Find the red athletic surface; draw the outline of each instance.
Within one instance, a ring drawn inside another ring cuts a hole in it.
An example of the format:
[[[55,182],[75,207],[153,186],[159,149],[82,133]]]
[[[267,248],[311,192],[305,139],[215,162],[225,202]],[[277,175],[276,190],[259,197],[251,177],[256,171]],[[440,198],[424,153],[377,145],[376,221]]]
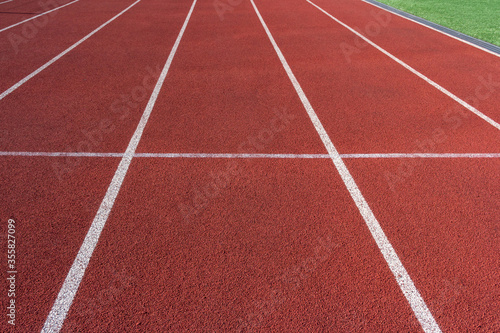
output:
[[[477,108],[498,122],[500,121],[500,114],[498,107],[500,100],[500,70],[497,56],[481,51],[474,47],[461,42],[418,24],[396,15],[391,15],[388,28],[381,27],[378,35],[375,30],[370,34],[371,23],[377,22],[376,17],[388,13],[381,9],[361,1],[338,0],[340,1],[316,0],[315,3],[346,24],[359,30],[377,44],[459,97],[466,100],[475,96],[477,88],[482,86],[480,77],[488,78],[490,74],[495,83],[494,92],[484,100],[480,98]],[[353,56],[353,61],[357,59],[362,60],[364,51],[357,56]],[[345,42],[356,45],[353,38]],[[486,95],[486,90],[480,90],[480,95]]]
[[[1,4],[0,5],[0,29],[1,29],[44,13],[69,3],[74,0],[43,0],[39,1],[27,0],[13,0],[13,1]],[[36,20],[36,24],[44,25],[45,19],[41,17]],[[31,32],[31,24],[24,27],[24,28],[27,33]],[[51,16],[58,15],[54,12],[47,14]],[[3,2],[7,0],[0,1]]]
[[[1,232],[2,238],[2,247],[5,251],[2,277],[5,282],[7,277],[7,220],[11,218],[16,221],[16,251],[17,255],[16,302],[16,325],[13,331],[6,320],[2,320],[2,331],[25,332],[35,332],[40,330],[81,244],[104,195],[118,163],[118,159],[98,160],[73,159],[73,172],[78,175],[59,182],[51,169],[56,162],[65,163],[64,158],[31,158],[1,157],[0,172],[2,200],[0,211],[2,218]],[[7,298],[8,284],[4,282],[2,286],[2,310],[7,308]]]
[[[124,185],[120,201],[116,207],[103,235],[95,257],[89,270],[97,273],[84,279],[77,301],[68,318],[67,331],[82,326],[84,331],[106,330],[115,331],[131,329],[151,331],[164,327],[166,331],[236,331],[238,327],[278,331],[319,330],[333,330],[337,327],[363,327],[375,331],[386,329],[397,331],[416,330],[418,326],[377,249],[330,161],[237,161],[228,186],[207,203],[207,207],[186,221],[177,209],[178,203],[191,203],[191,190],[202,189],[210,180],[209,172],[225,171],[228,167],[225,160],[169,162],[136,160],[130,171],[130,176]],[[92,305],[97,309],[93,314],[87,311]],[[107,270],[123,273],[119,277]]]
[[[136,157],[132,162],[62,329],[66,332],[187,331],[418,332],[421,328],[335,167],[329,159],[286,159],[154,158]],[[495,332],[500,330],[499,241],[500,159],[398,159],[345,159],[345,163],[442,331],[447,332]],[[219,153],[322,154],[327,153],[250,3],[245,0],[219,18],[212,0],[198,0],[138,147],[137,153]],[[355,35],[303,0],[272,1],[256,0],[256,5],[339,153],[499,153],[500,132],[374,48],[366,46],[348,62],[339,44],[354,44]],[[0,101],[0,151],[53,152],[124,152],[145,108],[153,87],[193,2],[144,0],[5,98]],[[40,331],[118,166],[120,158],[0,156],[1,230],[3,251],[7,251],[7,219],[16,219],[17,268],[16,327],[6,323],[7,283],[0,293],[3,310],[0,331],[36,332]],[[500,82],[500,58],[392,14],[390,23],[370,39],[462,99],[475,95],[482,76]],[[22,34],[22,25],[0,33],[0,94],[134,2],[81,0],[53,14],[47,24],[15,53],[7,37],[9,32]],[[317,0],[317,4],[348,25],[362,29],[374,19],[371,13],[381,10],[361,1]],[[0,6],[0,28],[17,22],[8,11],[36,11],[34,2],[17,0]],[[492,86],[487,98],[480,98],[477,108],[496,121],[500,121],[498,86]]]

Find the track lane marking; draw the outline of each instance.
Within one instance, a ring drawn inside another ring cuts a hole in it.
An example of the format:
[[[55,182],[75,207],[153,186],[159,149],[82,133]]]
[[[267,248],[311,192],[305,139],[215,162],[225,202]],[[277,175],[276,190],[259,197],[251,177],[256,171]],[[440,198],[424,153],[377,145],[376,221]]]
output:
[[[500,54],[499,54],[475,44],[463,39],[457,37],[435,28],[413,19],[411,17],[407,17],[396,12],[387,9],[383,7],[365,0],[360,0],[372,6],[385,10],[390,13],[398,16],[418,24],[435,31],[457,40],[474,47],[491,54],[500,58]],[[418,18],[431,22],[437,25],[440,24],[433,22],[421,17]],[[417,17],[417,16],[410,13],[406,13],[408,14]],[[457,32],[463,35],[467,35],[458,31]],[[477,38],[470,36],[469,37],[477,39]],[[451,30],[454,29],[444,27]],[[386,5],[390,7],[392,6]],[[393,8],[396,9],[398,8]]]
[[[103,153],[81,152],[31,152],[13,151],[9,152],[5,151],[0,152],[0,156],[18,156],[41,157],[121,157],[125,154],[121,153]]]
[[[219,153],[136,153],[134,157],[143,158],[220,158],[233,159],[231,158],[248,159],[258,158],[261,159],[323,159],[332,157],[328,154],[263,154]],[[399,158],[470,158],[500,158],[500,153],[417,153],[412,153],[408,154],[404,153],[397,153],[379,154],[375,153],[373,154],[339,154],[340,157],[350,159],[392,159]]]
[[[14,1],[12,0],[8,0],[6,1],[0,2],[0,4],[3,4]]]
[[[194,0],[182,27],[165,64],[138,125],[121,160],[93,221],[68,274],[62,286],[51,310],[45,322],[42,332],[58,332],[62,328],[63,324],[83,277],[93,252],[98,242],[99,238],[115,202],[142,135],[172,62],[197,1],[198,0]]]
[[[7,30],[12,28],[29,21],[37,18],[55,11],[59,9],[63,8],[79,1],[80,0],[75,0],[71,2],[43,13],[42,13],[30,18],[14,24],[5,28],[0,29],[0,33]]]
[[[425,332],[441,332],[439,327],[409,275],[404,267],[369,206],[328,135],[288,64],[256,6],[253,0],[250,0],[259,19],[286,72],[296,91],[313,124],[328,152],[332,161],[340,175],[373,237],[383,256],[395,278],[400,288],[410,305],[417,319]]]
[[[29,80],[51,65],[85,41],[117,18],[126,12],[142,0],[137,0],[132,4],[109,20],[100,26],[71,46],[49,61],[27,76],[21,80],[5,91],[0,95],[0,101],[17,89]]]
[[[389,153],[387,154],[341,154],[341,157],[355,159],[353,158],[379,158],[383,159],[394,158],[500,158],[500,153],[408,153]]]
[[[134,158],[214,158],[231,159],[235,158],[240,159],[325,159],[331,156],[327,154],[262,154],[218,153],[134,153]],[[500,153],[412,153],[408,154],[404,153],[391,153],[381,154],[373,153],[371,154],[340,154],[340,157],[347,159],[393,159],[409,158],[442,159],[448,158],[457,159],[494,158],[500,158]],[[104,153],[82,152],[36,152],[8,151],[0,151],[0,156],[16,156],[39,157],[111,157],[109,158],[123,157],[125,153]]]
[[[393,60],[437,89],[461,105],[499,130],[500,130],[500,124],[496,122],[472,106],[449,91],[424,75],[413,68],[381,47],[376,44],[346,24],[336,18],[330,14],[320,7],[309,0],[305,0],[322,12],[328,16],[336,22],[352,32],[384,54],[389,57]]]

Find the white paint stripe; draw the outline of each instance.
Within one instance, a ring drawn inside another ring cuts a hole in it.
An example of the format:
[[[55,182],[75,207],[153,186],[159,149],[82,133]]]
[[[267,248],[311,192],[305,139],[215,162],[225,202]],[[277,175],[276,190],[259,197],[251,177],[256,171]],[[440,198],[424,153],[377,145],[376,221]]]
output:
[[[139,143],[144,129],[147,123],[171,64],[194,8],[197,0],[194,1],[170,53],[139,123],[110,184],[103,200],[73,264],[66,278],[54,304],[45,322],[42,332],[58,332],[61,328],[81,282],[90,259],[100,237],[102,231],[114,204],[134,155],[136,149]]]
[[[0,4],[9,3],[7,2],[11,2],[14,0],[6,0],[8,1],[0,2]]]
[[[222,153],[135,153],[133,158],[223,158],[230,159],[234,158],[245,159],[321,159],[330,158],[329,154],[244,154]],[[500,153],[409,153],[391,153],[387,154],[340,154],[340,157],[347,159],[374,159],[407,158],[462,158],[466,159],[485,158],[500,158]],[[108,157],[115,158],[124,156],[124,153],[103,153],[81,152],[30,152],[0,151],[0,156],[15,156],[38,157]]]
[[[124,153],[107,153],[73,152],[0,152],[0,156],[27,156],[38,157],[36,156],[45,157],[122,157]]]
[[[398,13],[388,10],[386,8],[376,5],[378,4],[372,3],[364,0],[360,0],[362,1],[373,6],[381,9],[410,21],[411,21],[418,24],[435,31],[445,35],[459,41],[474,47],[491,54],[495,56],[500,57],[500,55],[494,52],[475,44],[468,41],[449,34],[443,31],[437,29],[433,27],[413,19],[409,17],[404,16]],[[408,14],[413,15],[413,14],[408,13]]]
[[[398,58],[393,55],[370,40],[349,26],[339,20],[309,0],[305,0],[328,16],[339,24],[358,36],[381,52],[389,57],[411,72],[427,82],[428,83],[472,112],[487,122],[491,125],[500,130],[500,124],[496,122],[466,102],[450,92],[438,84],[416,70]]]
[[[142,0],[137,0],[137,1],[103,24],[80,40],[58,55],[49,61],[27,76],[5,91],[0,95],[0,100],[1,100],[32,78],[48,67],[68,53],[89,38],[107,25],[126,12]]]
[[[382,229],[380,225],[352,177],[338,152],[329,137],[297,80],[259,12],[253,0],[250,0],[258,17],[282,64],[314,126],[325,146],[333,162],[366,223],[381,252],[401,289],[423,329],[427,332],[440,332],[440,328],[434,319],[427,306],[415,286],[411,278],[404,267]]]
[[[10,26],[0,29],[0,32],[2,32],[24,23],[32,20],[50,13],[65,7],[70,5],[79,1],[80,0],[75,0],[71,2],[61,6],[35,16],[30,18],[14,24]]]
[[[390,153],[388,154],[341,154],[341,158],[358,159],[362,159],[371,158],[375,159],[400,158],[500,158],[500,153],[408,153],[410,154],[402,153]]]
[[[301,159],[322,158],[327,158],[330,156],[323,154],[233,154],[229,153],[225,154],[221,153],[217,154],[195,153],[141,153],[136,155],[136,157],[168,158],[223,158],[256,159],[254,158],[263,159],[288,159],[297,158]]]
[[[151,158],[236,158],[249,159],[253,158],[266,159],[313,159],[330,158],[330,154],[230,154],[190,153],[137,153],[135,157],[144,158],[148,157]],[[412,153],[408,154],[404,153],[391,153],[387,154],[340,154],[340,157],[351,159],[375,159],[398,158],[500,158],[500,153],[434,153]]]

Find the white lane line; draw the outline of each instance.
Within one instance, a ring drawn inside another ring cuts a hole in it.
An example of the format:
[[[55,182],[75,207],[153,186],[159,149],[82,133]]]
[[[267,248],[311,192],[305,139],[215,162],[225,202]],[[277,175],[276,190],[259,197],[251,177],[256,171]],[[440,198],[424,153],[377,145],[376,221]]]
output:
[[[137,0],[131,5],[109,20],[97,28],[61,53],[49,61],[27,76],[5,91],[0,95],[0,101],[18,88],[32,78],[48,67],[68,53],[89,38],[120,16],[126,12],[142,0]]]
[[[71,2],[61,6],[48,11],[44,12],[40,14],[30,18],[14,24],[10,26],[0,29],[0,32],[2,32],[24,23],[32,20],[37,18],[55,11],[70,5],[79,1],[80,0],[75,0]]]
[[[475,44],[463,39],[457,37],[440,30],[411,18],[412,17],[407,17],[396,12],[391,11],[383,7],[365,0],[360,0],[362,1],[373,6],[384,10],[390,13],[398,16],[418,24],[435,31],[440,33],[457,40],[474,47],[491,54],[495,56],[500,57],[500,55],[487,49]],[[415,15],[408,13],[410,15],[415,16]]]
[[[252,158],[263,159],[320,159],[331,158],[330,154],[242,154],[220,153],[216,154],[204,153],[136,153],[134,157],[145,158],[229,158],[254,159]],[[340,157],[351,159],[376,159],[399,158],[500,158],[500,153],[475,153],[471,154],[465,153],[434,153],[412,153],[408,154],[402,153],[391,153],[389,154],[340,154]]]
[[[240,159],[307,159],[328,158],[329,156],[325,154],[252,154],[230,153],[139,153],[134,156],[141,158],[222,158],[231,159],[235,158]]]
[[[246,158],[250,159],[254,158],[267,159],[276,159],[299,158],[323,158],[324,156],[328,157],[328,155],[314,154],[252,154],[230,153],[139,153],[134,156],[142,158],[226,158],[230,159],[235,158],[245,159]]]
[[[491,125],[500,130],[500,124],[496,122],[475,108],[446,89],[430,79],[407,64],[387,51],[370,40],[352,28],[336,18],[309,0],[305,0],[342,26],[349,30],[374,47],[378,50],[386,55],[417,76],[424,80],[431,85],[446,95],[454,100],[458,103],[487,122]]]
[[[7,2],[11,2],[14,0],[8,0],[6,1],[0,2],[0,4],[9,3]]]
[[[125,154],[121,153],[102,153],[80,152],[0,152],[0,156],[27,156],[38,157],[36,156],[43,157],[121,157]]]
[[[389,153],[387,154],[341,154],[340,156],[343,158],[347,158],[351,159],[362,158],[384,159],[391,158],[470,158],[500,158],[500,153],[407,153]]]
[[[325,154],[244,154],[222,153],[135,153],[134,158],[219,158],[232,159],[234,158],[245,159],[329,159],[331,155]],[[500,158],[500,153],[412,153],[408,154],[404,153],[390,153],[386,154],[339,154],[342,159],[372,159],[425,158],[461,158],[465,159],[486,158]],[[33,152],[11,151],[0,151],[0,156],[16,156],[39,157],[110,157],[114,158],[119,157],[123,157],[125,153],[103,153],[81,152]]]
[[[109,186],[102,202],[79,251],[66,278],[54,304],[45,322],[42,332],[59,332],[63,324],[83,277],[86,269],[115,201],[132,160],[136,149],[139,143],[144,129],[147,123],[170,67],[173,59],[195,6],[197,0],[194,0],[182,27],[170,53],[138,125],[122,159]]]
[[[313,124],[328,152],[333,162],[366,223],[383,256],[394,276],[401,290],[408,301],[415,315],[425,332],[441,332],[439,327],[403,265],[400,260],[358,187],[324,128],[297,80],[259,12],[253,0],[250,0],[259,19],[283,66]]]

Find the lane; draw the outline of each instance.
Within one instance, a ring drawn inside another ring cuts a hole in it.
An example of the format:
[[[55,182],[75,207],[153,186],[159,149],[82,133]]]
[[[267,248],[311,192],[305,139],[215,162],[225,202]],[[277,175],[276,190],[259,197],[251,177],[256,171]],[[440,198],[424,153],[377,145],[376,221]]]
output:
[[[0,159],[0,220],[1,247],[4,251],[6,260],[7,246],[7,221],[10,217],[15,220],[16,227],[15,240],[16,261],[15,288],[15,298],[9,297],[7,284],[0,296],[1,303],[8,307],[11,299],[15,299],[15,326],[8,323],[7,310],[2,311],[5,317],[0,323],[0,332],[39,332],[56,296],[68,270],[71,265],[104,193],[119,159],[94,159],[80,160],[74,166],[75,176],[62,181],[55,180],[52,174],[52,163],[57,162],[64,163],[64,157],[1,157]],[[7,273],[6,261],[1,275],[3,282],[12,275]]]
[[[135,159],[88,268],[62,331],[70,332],[78,328],[84,331],[125,331],[130,330],[153,331],[303,331],[420,331],[419,326],[351,199],[330,161],[279,160],[275,161],[260,160],[229,162],[225,160],[165,160]],[[220,177],[216,184],[212,177],[214,173]],[[204,194],[207,187],[211,196]]]
[[[146,107],[116,171],[93,221],[70,270],[64,282],[44,325],[42,332],[51,332],[60,330],[67,315],[91,257],[98,242],[102,231],[106,223],[129,167],[151,113],[177,50],[196,4],[196,0],[192,4],[187,15],[154,88]]]
[[[366,47],[362,52],[363,57],[358,61],[347,62],[340,46],[353,39],[353,34],[308,3],[299,1],[267,3],[256,1],[257,6],[262,8],[263,16],[315,110],[340,153],[496,153],[500,140],[500,134],[498,130],[458,104],[374,48]]]
[[[41,13],[33,16],[29,18],[16,23],[5,27],[0,29],[0,33],[8,30],[25,23],[30,21],[55,12],[55,11],[75,3],[79,1],[80,0],[75,0],[68,3],[46,11],[44,11]]]
[[[140,0],[138,0],[127,7],[92,31],[84,37],[73,44],[69,47],[41,66],[19,81],[1,94],[0,95],[0,100],[1,100],[8,96],[27,82],[66,55],[104,28],[118,18],[124,14],[129,10],[140,2]]]
[[[363,219],[401,290],[411,307],[414,314],[425,332],[440,332],[439,327],[403,265],[368,204],[351,175],[340,155],[337,149],[333,144],[330,138],[305,94],[271,33],[254,2],[251,0],[252,5],[272,45],[297,93],[315,128],[330,156],[330,158],[343,181],[349,193],[356,205]]]
[[[443,331],[470,331],[495,332],[500,328],[499,323],[500,290],[498,285],[499,259],[500,248],[499,244],[500,182],[498,178],[499,160],[449,160],[428,159],[417,162],[404,162],[396,160],[347,160],[348,165],[375,213],[380,217],[381,224],[397,250],[405,266],[426,299],[432,312],[436,317]],[[387,170],[403,169],[405,173],[397,183],[388,182],[385,176]]]
[[[299,100],[291,86],[272,48],[266,46],[261,30],[255,27],[255,20],[250,17],[248,5],[243,4],[221,16],[212,3],[200,4],[192,25],[186,32],[186,42],[180,45],[178,56],[170,73],[139,147],[137,152],[170,153],[322,153],[326,152]]]
[[[0,89],[2,93],[28,75],[83,38],[135,2],[124,3],[120,1],[111,0],[98,2],[94,1],[79,1],[73,4],[21,25],[0,33],[0,72],[2,76],[0,83]],[[51,10],[61,5],[57,3],[49,3],[44,5],[45,11]]]
[[[3,107],[1,126],[2,133],[8,140],[2,140],[2,151],[58,151],[81,152],[124,152],[127,144],[131,137],[177,35],[188,8],[182,1],[164,4],[160,0],[146,3],[141,2],[100,31],[9,95],[0,102]],[[60,165],[61,173],[65,176],[72,175],[66,165]],[[165,22],[163,11],[169,11],[169,20]]]
[[[500,130],[500,123],[496,122],[492,119],[464,100],[455,95],[443,87],[410,66],[400,59],[396,57],[367,38],[361,33],[357,31],[353,28],[347,25],[330,14],[322,8],[316,5],[312,2],[308,0],[309,3],[315,6],[319,10],[333,20],[347,29],[365,42],[372,46],[395,62],[411,72],[413,74],[441,92],[451,99],[488,123],[493,126],[498,130]]]
[[[0,5],[0,30],[28,19],[31,19],[40,14],[50,11],[74,1],[75,0],[41,0],[37,1],[27,0],[16,0]],[[45,18],[36,21],[37,23],[44,22]]]
[[[465,99],[494,120],[500,123],[500,113],[498,109],[500,102],[500,58],[420,25],[361,1],[335,0],[337,1],[319,0],[314,2],[345,23],[356,28],[373,41],[411,66],[461,98]],[[346,46],[345,57],[355,61],[362,61],[366,47],[353,37],[345,41]]]

